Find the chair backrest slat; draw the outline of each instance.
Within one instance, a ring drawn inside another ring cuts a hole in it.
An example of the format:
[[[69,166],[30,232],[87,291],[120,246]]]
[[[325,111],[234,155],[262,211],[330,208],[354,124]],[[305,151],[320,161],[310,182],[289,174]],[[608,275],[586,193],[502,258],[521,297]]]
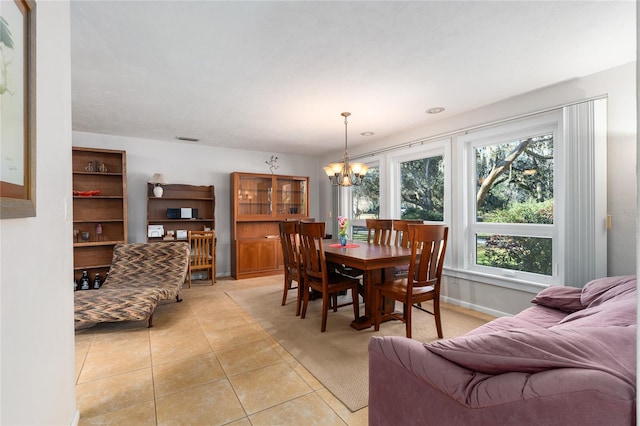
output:
[[[411,262],[409,266],[408,285],[409,293],[413,287],[433,286],[437,294],[439,294],[443,264],[446,251],[448,235],[448,227],[444,225],[416,224],[410,224],[408,227],[409,238],[412,251]]]
[[[279,223],[279,231],[282,249],[283,251],[283,259],[285,268],[296,277],[301,273],[300,268],[299,231],[300,226],[299,221],[289,220],[291,221],[284,221]]]
[[[327,275],[326,260],[323,245],[323,240],[325,233],[325,222],[302,222],[300,225],[300,249],[302,256],[302,262],[305,280],[322,284],[323,288],[327,286]]]
[[[188,237],[189,244],[191,248],[191,262],[192,266],[204,266],[211,265],[213,259],[214,235],[214,231],[189,231]]]
[[[400,247],[410,248],[410,244],[408,230],[408,225],[413,224],[421,224],[424,222],[419,219],[405,219],[397,220],[393,219],[393,228],[395,233],[394,240],[394,245]]]
[[[378,245],[390,245],[393,227],[393,221],[385,219],[366,219],[366,226],[368,231],[368,235],[367,242]]]

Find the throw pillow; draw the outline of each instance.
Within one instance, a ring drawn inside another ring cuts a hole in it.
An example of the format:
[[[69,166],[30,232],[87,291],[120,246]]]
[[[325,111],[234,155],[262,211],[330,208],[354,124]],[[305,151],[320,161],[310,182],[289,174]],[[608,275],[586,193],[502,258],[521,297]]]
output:
[[[636,276],[616,276],[597,279],[586,284],[582,290],[581,302],[583,306],[590,307],[598,305],[617,296],[627,293],[636,291]]]
[[[531,302],[536,304],[570,313],[575,312],[584,308],[581,301],[582,288],[551,286],[538,293]]]

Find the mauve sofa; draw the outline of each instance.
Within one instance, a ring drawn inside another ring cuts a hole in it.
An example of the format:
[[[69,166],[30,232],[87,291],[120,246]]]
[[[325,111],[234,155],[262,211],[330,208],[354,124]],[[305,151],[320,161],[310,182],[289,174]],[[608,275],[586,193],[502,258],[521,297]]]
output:
[[[636,423],[635,405],[636,365],[636,276],[621,276],[598,279],[590,282],[582,288],[550,287],[539,293],[533,300],[534,305],[515,316],[498,318],[460,337],[427,344],[402,337],[372,337],[369,346],[369,425],[537,425],[578,425],[583,426],[632,425]]]

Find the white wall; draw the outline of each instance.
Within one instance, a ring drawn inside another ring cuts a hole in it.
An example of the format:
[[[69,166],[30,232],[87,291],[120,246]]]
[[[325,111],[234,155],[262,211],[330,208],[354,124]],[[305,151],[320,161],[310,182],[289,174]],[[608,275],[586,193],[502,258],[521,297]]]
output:
[[[317,159],[310,157],[205,146],[194,143],[160,141],[81,132],[73,132],[73,146],[126,150],[127,156],[127,178],[128,224],[129,242],[146,242],[146,195],[147,181],[155,172],[162,172],[170,183],[197,185],[215,185],[216,202],[217,276],[230,275],[230,173],[236,171],[245,172],[270,173],[269,166],[265,163],[273,154],[278,157],[276,174],[304,176],[310,176],[310,216],[318,217],[318,182],[313,172],[320,167]]]
[[[584,77],[575,79],[511,98],[456,116],[446,117],[400,133],[359,144],[357,139],[350,140],[349,151],[352,158],[387,147],[391,147],[426,138],[454,132],[473,127],[604,95],[608,95],[608,210],[612,218],[612,228],[608,234],[608,275],[636,274],[636,222],[637,218],[636,141],[637,136],[636,109],[636,64],[632,63]],[[529,291],[519,291],[458,279],[448,279],[443,292],[451,301],[496,314],[501,312],[516,313],[529,305],[533,288]],[[320,192],[321,216],[317,219],[331,222],[327,214],[331,204],[331,187],[321,179]],[[320,163],[324,164],[340,157],[341,152],[331,152],[321,158]]]
[[[71,191],[71,115],[69,2],[37,2],[37,195],[37,217],[21,219],[5,219],[0,221],[0,335],[1,353],[0,376],[0,423],[4,425],[68,425],[78,421],[75,401],[73,293],[72,286],[72,225],[69,217],[65,218],[65,203],[69,207]]]

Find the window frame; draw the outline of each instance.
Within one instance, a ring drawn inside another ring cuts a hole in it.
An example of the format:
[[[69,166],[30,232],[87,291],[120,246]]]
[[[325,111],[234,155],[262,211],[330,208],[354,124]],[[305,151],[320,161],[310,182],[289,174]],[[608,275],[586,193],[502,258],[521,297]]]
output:
[[[542,285],[564,285],[564,268],[561,267],[564,253],[564,197],[557,194],[563,194],[566,186],[561,167],[564,162],[563,123],[562,111],[553,111],[515,122],[466,133],[457,138],[463,150],[459,159],[463,162],[462,169],[462,208],[465,213],[463,227],[463,238],[461,242],[462,266],[466,272]],[[500,144],[524,139],[528,137],[552,132],[554,139],[554,180],[553,184],[554,204],[554,224],[534,224],[478,222],[476,216],[476,168],[475,149],[479,147]],[[477,247],[476,242],[476,234],[494,234],[552,238],[552,275],[546,275],[476,264]]]
[[[442,224],[450,224],[452,199],[451,180],[452,170],[451,163],[451,146],[452,142],[451,138],[435,140],[427,143],[420,143],[418,149],[410,147],[398,151],[389,157],[388,163],[389,165],[389,193],[394,195],[389,198],[389,217],[401,219],[401,193],[400,189],[401,179],[401,163],[409,161],[419,160],[430,157],[442,156],[444,165],[444,202],[443,221],[425,221],[425,223]]]
[[[366,219],[358,219],[354,218],[353,209],[353,188],[349,187],[342,187],[343,200],[345,200],[345,206],[342,210],[342,215],[349,218],[349,235],[353,235],[352,226],[366,226]],[[364,163],[370,168],[377,167],[379,170],[379,180],[380,218],[383,218],[385,213],[384,206],[383,195],[385,192],[383,188],[383,162],[381,156],[373,156],[364,161],[362,159],[358,159],[358,161]]]

